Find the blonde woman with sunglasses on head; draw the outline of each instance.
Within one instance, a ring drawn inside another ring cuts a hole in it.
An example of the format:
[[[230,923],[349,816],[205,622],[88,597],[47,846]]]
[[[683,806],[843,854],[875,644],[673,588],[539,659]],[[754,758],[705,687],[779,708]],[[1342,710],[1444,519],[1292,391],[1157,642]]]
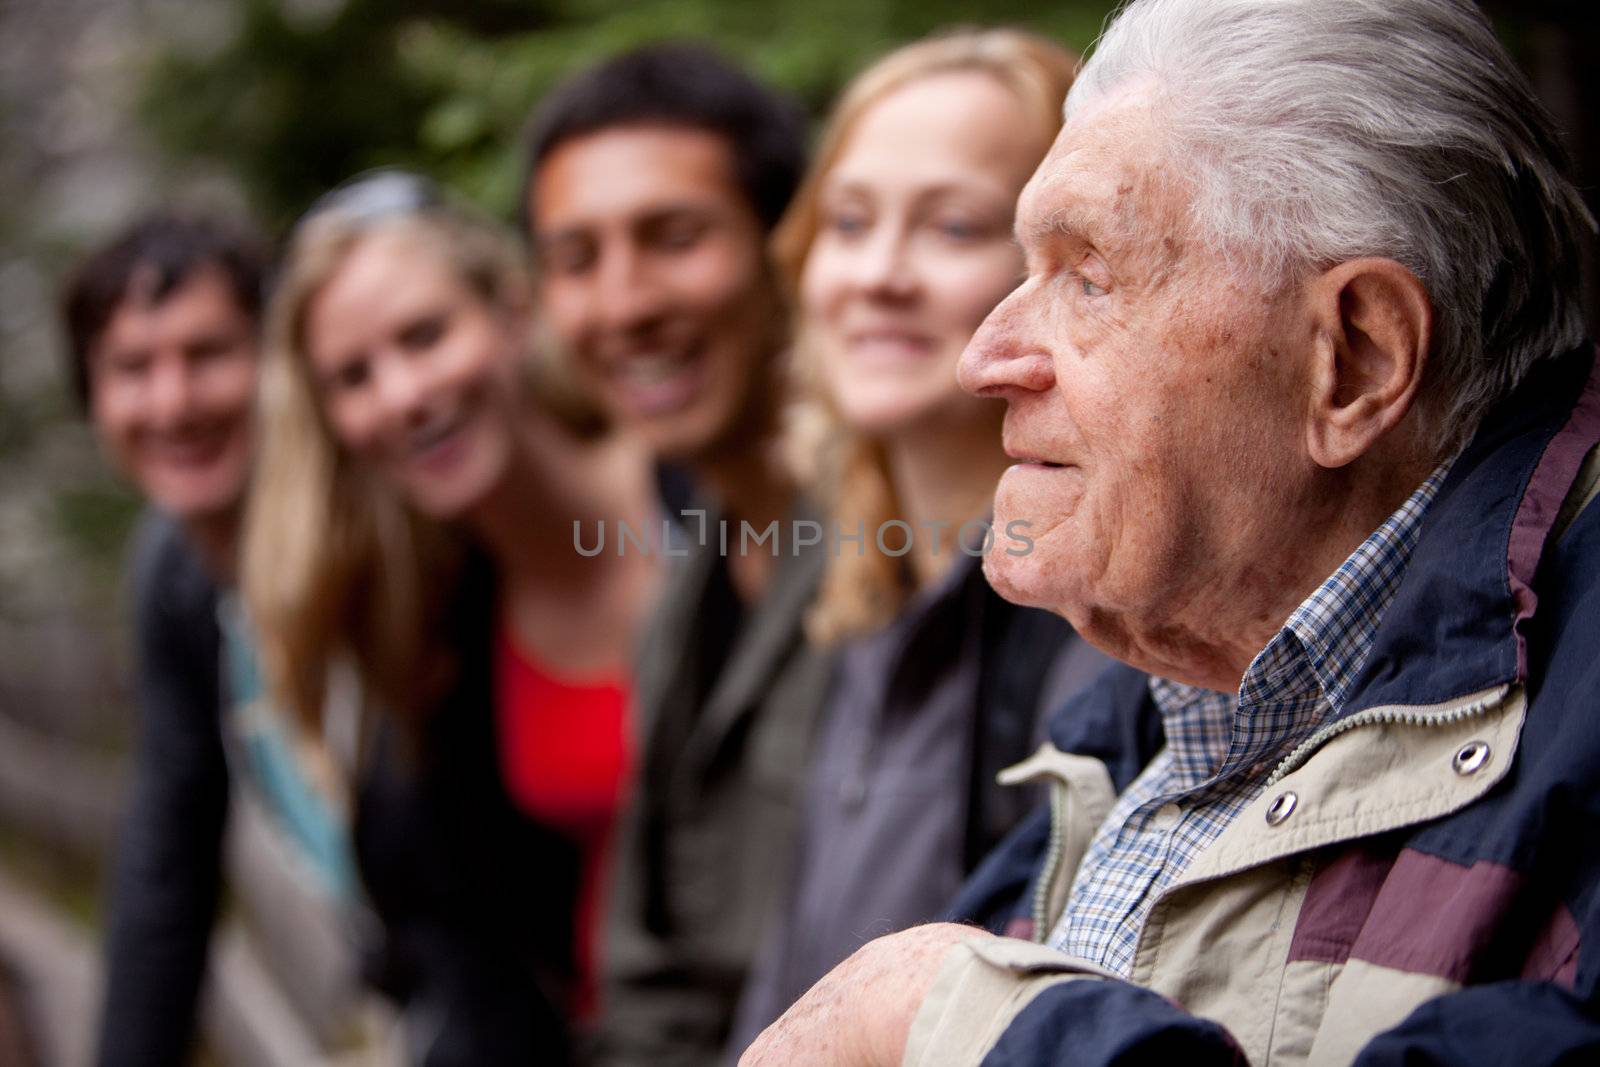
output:
[[[313,737],[330,682],[347,663],[359,683],[362,728],[334,784],[348,806],[363,884],[384,929],[372,977],[403,1003],[410,1058],[421,1064],[560,1063],[570,1059],[570,1025],[592,1007],[593,918],[611,825],[625,788],[631,758],[625,714],[631,639],[656,587],[655,561],[641,554],[577,557],[572,522],[646,517],[650,507],[648,469],[637,451],[600,431],[532,359],[531,286],[520,250],[498,227],[445,200],[421,178],[385,171],[331,193],[296,228],[268,318],[261,462],[247,516],[243,581],[269,677]]]

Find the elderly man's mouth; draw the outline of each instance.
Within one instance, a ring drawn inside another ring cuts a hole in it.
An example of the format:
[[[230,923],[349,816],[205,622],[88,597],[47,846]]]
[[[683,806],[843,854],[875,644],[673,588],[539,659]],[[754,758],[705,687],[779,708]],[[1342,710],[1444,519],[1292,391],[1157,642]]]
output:
[[[1028,445],[1021,441],[1022,433],[1007,434],[1007,439],[1002,442],[1003,451],[1012,462],[1012,466],[1025,466],[1056,469],[1072,466],[1072,464],[1054,459],[1041,452],[1036,452]]]

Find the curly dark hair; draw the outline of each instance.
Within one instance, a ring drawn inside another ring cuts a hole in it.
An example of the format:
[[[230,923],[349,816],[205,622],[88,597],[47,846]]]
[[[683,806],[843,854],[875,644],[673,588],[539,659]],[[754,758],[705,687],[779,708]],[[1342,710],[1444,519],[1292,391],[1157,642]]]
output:
[[[68,337],[67,371],[76,396],[87,410],[91,393],[88,355],[125,298],[134,277],[144,271],[154,276],[149,298],[159,304],[198,271],[212,266],[222,271],[240,308],[254,321],[260,319],[269,260],[265,244],[247,225],[210,216],[161,211],[143,216],[110,241],[89,253],[70,274],[62,292],[61,311]]]

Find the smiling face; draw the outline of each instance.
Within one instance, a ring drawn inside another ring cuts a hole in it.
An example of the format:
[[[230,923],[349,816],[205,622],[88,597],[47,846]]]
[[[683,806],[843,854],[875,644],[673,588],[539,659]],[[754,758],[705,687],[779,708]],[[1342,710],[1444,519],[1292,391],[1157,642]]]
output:
[[[1061,134],[1019,202],[1017,229],[1027,262],[1028,278],[986,321],[961,360],[963,387],[1008,401],[1003,435],[1008,454],[1019,461],[1003,476],[996,495],[996,524],[1027,520],[1035,549],[1024,557],[993,550],[985,563],[990,579],[1007,598],[1060,611],[1098,646],[1136,664],[1183,680],[1213,681],[1217,645],[1229,643],[1228,628],[1248,628],[1240,613],[1276,604],[1284,557],[1304,521],[1315,518],[1315,466],[1305,456],[1301,418],[1308,407],[1305,352],[1313,337],[1292,290],[1274,295],[1236,280],[1221,257],[1188,237],[1184,182],[1164,156],[1146,95],[1124,92],[1077,116]]]
[[[440,520],[462,517],[500,485],[514,458],[517,438],[517,360],[522,348],[522,316],[493,306],[468,287],[438,251],[403,233],[379,231],[358,240],[307,305],[303,327],[304,344],[326,417],[342,449],[380,474],[418,511]]]
[[[1031,125],[1019,100],[991,76],[976,72],[955,72],[923,77],[890,93],[864,111],[818,191],[820,225],[801,272],[800,296],[806,334],[819,359],[824,385],[845,420],[863,432],[881,435],[948,421],[995,418],[991,403],[963,394],[956,381],[956,362],[975,329],[1019,279],[1023,261],[1010,235],[1015,200],[1046,144],[1018,133]]]
[[[719,135],[678,127],[618,127],[574,138],[556,147],[539,167],[530,189],[530,219],[541,268],[542,303],[552,328],[571,352],[584,385],[617,424],[636,433],[660,456],[690,462],[703,458],[729,440],[760,384],[768,381],[779,327],[779,307],[764,256],[765,232],[735,180],[730,148]]]
[[[239,505],[248,474],[251,452],[251,413],[258,363],[256,324],[240,306],[220,268],[206,268],[196,272],[155,305],[129,295],[117,309],[87,354],[91,418],[100,442],[111,460],[152,502],[183,522],[202,522],[228,514]]]

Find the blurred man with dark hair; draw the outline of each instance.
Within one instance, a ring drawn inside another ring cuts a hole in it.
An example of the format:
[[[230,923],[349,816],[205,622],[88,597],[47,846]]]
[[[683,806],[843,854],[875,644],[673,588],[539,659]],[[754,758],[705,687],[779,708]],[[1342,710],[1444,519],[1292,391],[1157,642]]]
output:
[[[765,229],[776,226],[799,182],[805,166],[805,117],[793,102],[755,81],[751,76],[706,47],[686,43],[668,43],[637,49],[589,69],[560,87],[538,110],[528,132],[525,191],[531,194],[540,166],[561,144],[592,134],[629,127],[663,127],[717,134],[726,141],[733,180]],[[526,201],[520,206],[531,221],[533,204]]]
[[[209,566],[228,572],[250,453],[250,409],[254,397],[264,252],[253,236],[215,220],[166,214],[150,216],[84,261],[69,281],[62,305],[69,338],[69,375],[104,450],[116,467],[204,553]]]
[[[231,581],[244,490],[250,467],[265,248],[244,230],[212,219],[160,213],[147,217],[83,261],[66,284],[62,306],[69,339],[69,374],[107,457],[151,504],[137,536],[132,565],[141,728],[133,795],[118,847],[109,925],[108,971],[99,1054],[101,1065],[179,1064],[192,1040],[195,1004],[218,897],[228,782],[220,725],[222,639],[217,618],[218,584]]]
[[[787,874],[797,795],[830,665],[805,643],[802,622],[822,569],[823,550],[793,545],[784,531],[797,516],[796,481],[776,450],[786,322],[765,242],[802,174],[804,121],[795,107],[716,54],[692,45],[656,45],[624,54],[578,75],[547,98],[531,124],[523,212],[540,266],[543,310],[580,380],[619,427],[645,441],[664,465],[663,494],[688,546],[640,653],[636,685],[642,752],[637,801],[618,838],[606,939],[600,1058],[605,1063],[710,1063],[720,1051],[762,925]],[[775,526],[779,540],[747,547],[744,530],[763,533]]]
[[[747,446],[770,439],[777,423],[779,350],[786,341],[786,325],[764,242],[798,183],[804,160],[804,122],[793,106],[720,57],[695,45],[661,45],[634,51],[593,68],[558,89],[536,114],[530,133],[524,208],[542,272],[544,308],[578,372],[612,416],[748,520],[787,510],[793,479]]]

